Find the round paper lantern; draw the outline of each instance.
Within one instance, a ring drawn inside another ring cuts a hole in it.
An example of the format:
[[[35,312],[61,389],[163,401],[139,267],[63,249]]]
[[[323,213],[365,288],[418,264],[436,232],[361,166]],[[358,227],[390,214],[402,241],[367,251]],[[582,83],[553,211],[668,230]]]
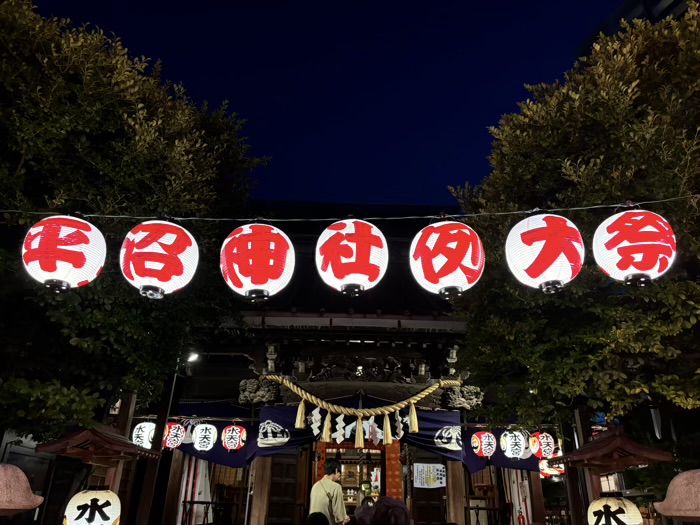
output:
[[[63,525],[83,525],[85,524],[114,525],[120,524],[121,505],[119,497],[113,492],[109,490],[85,490],[74,495],[67,505]]]
[[[143,422],[136,425],[132,433],[132,442],[144,448],[151,449],[152,447],[153,439],[156,426],[154,422]]]
[[[224,428],[221,435],[222,443],[225,449],[230,452],[234,452],[239,450],[244,447],[247,437],[247,433],[244,427],[236,425],[232,425]]]
[[[222,246],[220,254],[220,267],[225,280],[231,289],[239,294],[252,299],[264,299],[279,292],[290,282],[295,266],[295,253],[292,243],[285,233],[273,226],[264,224],[252,224],[238,227],[227,237]]]
[[[410,268],[415,279],[424,289],[447,298],[460,295],[478,281],[484,271],[485,254],[482,242],[474,230],[465,224],[453,221],[444,221],[424,227],[413,239],[409,254]]]
[[[551,458],[554,453],[556,444],[553,437],[549,433],[543,432],[534,432],[530,438],[530,447],[534,455],[539,458]]]
[[[52,216],[43,219],[30,228],[25,237],[22,249],[22,256],[24,267],[32,278],[59,292],[86,285],[95,279],[101,272],[106,258],[106,245],[104,237],[97,228],[85,220],[68,216]]]
[[[593,241],[593,252],[596,262],[605,274],[616,280],[640,286],[644,286],[665,273],[671,267],[676,255],[676,237],[668,221],[659,215],[648,211],[638,210],[631,210],[616,214],[604,221],[596,230]]]
[[[587,520],[589,525],[611,525],[615,524],[634,525],[640,525],[644,522],[639,510],[634,503],[627,499],[619,497],[604,497],[595,500],[589,505],[587,513]]]
[[[507,458],[516,460],[529,458],[532,454],[529,445],[529,437],[525,431],[504,431],[500,438],[500,445],[503,452]]]
[[[183,442],[186,431],[184,426],[178,423],[171,423],[173,422],[167,424],[165,434],[163,441],[163,448],[175,449],[179,447]]]
[[[506,241],[505,251],[507,263],[511,271],[518,281],[528,286],[541,289],[544,293],[554,293],[576,277],[580,271],[584,258],[584,246],[580,232],[571,221],[558,215],[543,214],[531,216],[519,222],[510,232]]]
[[[316,266],[323,281],[333,288],[354,297],[375,286],[383,277],[387,269],[389,254],[386,240],[380,229],[368,222],[356,219],[349,219],[334,223],[324,230],[318,240],[315,253]]]
[[[153,299],[161,299],[166,294],[176,292],[188,284],[194,275],[198,264],[199,255],[198,246],[194,238],[187,230],[173,223],[155,220],[141,223],[129,232],[123,242],[120,253],[120,263],[123,275],[131,284],[140,290],[141,295]]]
[[[471,442],[472,449],[475,454],[480,457],[490,457],[496,452],[497,442],[495,435],[487,431],[480,431],[472,435]]]
[[[218,432],[216,427],[211,424],[197,424],[192,433],[192,444],[196,451],[206,452],[212,449],[217,439]]]

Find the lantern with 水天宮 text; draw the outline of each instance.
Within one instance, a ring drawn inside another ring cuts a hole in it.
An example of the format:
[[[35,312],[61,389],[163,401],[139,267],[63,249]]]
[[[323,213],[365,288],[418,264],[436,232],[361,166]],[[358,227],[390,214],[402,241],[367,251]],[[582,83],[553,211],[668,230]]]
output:
[[[471,446],[474,453],[480,457],[490,457],[495,453],[497,446],[497,441],[495,436],[493,433],[486,431],[479,431],[472,435],[471,440]]]
[[[516,460],[521,459],[526,459],[532,455],[529,445],[529,436],[526,432],[518,430],[507,430],[502,433],[500,439],[500,447],[504,454],[507,458]]]
[[[246,442],[247,434],[246,430],[244,427],[237,425],[231,425],[224,428],[221,434],[222,443],[225,449],[230,452],[235,452],[243,448]]]
[[[192,444],[196,451],[206,452],[212,449],[217,439],[218,432],[216,427],[211,424],[199,424],[194,427],[192,434]]]
[[[533,455],[541,459],[551,458],[553,455],[555,450],[556,444],[553,437],[549,433],[543,432],[535,432],[530,437],[530,445]]]
[[[132,442],[141,447],[151,449],[152,447],[153,439],[156,426],[154,422],[143,422],[136,425],[132,433]]]
[[[182,443],[184,439],[186,431],[185,427],[178,423],[174,423],[172,422],[167,424],[163,441],[163,448],[175,449],[179,447]]]

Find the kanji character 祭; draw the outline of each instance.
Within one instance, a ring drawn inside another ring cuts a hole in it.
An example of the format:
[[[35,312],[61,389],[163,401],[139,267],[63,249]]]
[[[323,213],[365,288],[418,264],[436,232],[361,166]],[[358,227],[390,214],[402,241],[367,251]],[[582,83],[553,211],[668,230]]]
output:
[[[263,224],[251,224],[236,229],[227,238],[222,247],[220,259],[221,270],[225,280],[235,292],[248,296],[268,296],[278,292],[288,284],[294,271],[295,259],[294,249],[290,240],[282,231],[272,226]]]
[[[133,285],[141,289],[143,294],[153,298],[159,298],[166,293],[171,293],[184,287],[193,277],[198,261],[198,248],[196,242],[190,233],[180,226],[162,221],[148,221],[137,226],[128,233],[122,245],[120,256],[123,275]]]
[[[319,239],[316,251],[316,263],[323,280],[332,287],[339,290],[365,290],[376,285],[385,273],[388,261],[388,252],[386,240],[378,228],[367,222],[359,220],[346,220],[334,223],[325,230]]]
[[[32,277],[38,281],[62,290],[86,285],[98,276],[104,264],[106,256],[106,245],[103,237],[97,228],[82,219],[66,216],[53,216],[44,219],[33,226],[26,235],[23,246],[23,260],[25,267]]]
[[[428,226],[421,231],[414,240],[411,247],[411,267],[415,277],[422,286],[430,291],[437,292],[447,286],[458,286],[463,291],[476,283],[483,273],[485,258],[483,246],[477,234],[469,226],[456,222],[448,221]]]

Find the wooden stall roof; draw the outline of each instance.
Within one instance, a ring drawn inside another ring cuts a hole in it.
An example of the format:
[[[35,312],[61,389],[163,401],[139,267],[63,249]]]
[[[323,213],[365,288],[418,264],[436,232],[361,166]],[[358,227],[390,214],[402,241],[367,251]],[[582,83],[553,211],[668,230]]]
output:
[[[591,468],[602,474],[613,472],[620,472],[629,467],[644,465],[656,462],[670,462],[673,458],[672,453],[643,445],[624,435],[624,431],[621,426],[613,430],[603,432],[600,436],[576,450],[562,456],[548,460],[548,464],[562,464],[569,467]]]
[[[99,426],[95,428],[80,430],[58,440],[37,445],[35,451],[77,458],[85,463],[110,466],[116,461],[123,460],[131,460],[139,458],[156,459],[160,456],[159,452],[138,446],[125,437],[115,432],[111,427]]]

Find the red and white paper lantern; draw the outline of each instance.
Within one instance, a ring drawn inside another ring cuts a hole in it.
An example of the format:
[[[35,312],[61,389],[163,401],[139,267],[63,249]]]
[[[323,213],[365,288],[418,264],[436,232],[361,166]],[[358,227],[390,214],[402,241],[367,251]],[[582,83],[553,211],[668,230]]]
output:
[[[474,453],[480,457],[490,457],[495,453],[497,446],[497,441],[495,435],[487,431],[480,431],[472,435],[471,440],[471,446]]]
[[[221,272],[230,288],[239,294],[252,299],[262,299],[278,293],[290,282],[295,266],[295,253],[292,243],[285,233],[273,226],[265,224],[251,224],[237,228],[227,237],[222,246],[220,256]]]
[[[185,427],[178,423],[171,423],[173,422],[167,424],[165,434],[163,441],[163,448],[175,449],[179,447],[182,443],[184,439],[186,431]]]
[[[507,238],[505,249],[507,263],[511,271],[518,281],[528,286],[540,289],[546,293],[554,293],[576,277],[580,271],[584,260],[584,245],[580,232],[573,222],[561,216],[549,214],[531,216],[519,222],[510,232]]]
[[[30,228],[24,240],[22,251],[23,265],[32,278],[59,292],[86,285],[95,279],[101,272],[106,258],[106,243],[102,234],[95,226],[84,220],[68,216],[52,216],[41,220]]]
[[[356,219],[349,219],[334,223],[324,230],[318,240],[315,253],[316,265],[322,280],[333,288],[351,296],[355,296],[377,285],[386,272],[389,256],[386,239],[380,230],[371,223]]]
[[[156,425],[152,422],[143,422],[136,425],[132,433],[132,442],[144,448],[151,449],[153,441]]]
[[[237,425],[232,425],[224,428],[221,435],[222,443],[225,449],[230,452],[234,452],[242,449],[245,445],[247,437],[247,433],[244,427]]]
[[[76,494],[71,498],[66,507],[63,523],[65,525],[119,525],[120,521],[121,507],[121,503],[117,494],[109,490],[85,490]]]
[[[612,278],[629,284],[646,285],[669,270],[676,256],[676,238],[672,228],[666,219],[655,213],[642,210],[629,210],[614,215],[605,220],[596,230],[593,241],[593,252],[596,262],[604,273]]]
[[[501,449],[506,457],[510,459],[526,459],[533,455],[529,445],[529,437],[527,433],[523,431],[505,431],[501,434],[500,441]]]
[[[475,284],[484,272],[485,254],[482,242],[474,230],[465,224],[453,221],[444,221],[424,227],[414,238],[409,251],[410,268],[415,279],[423,288],[433,293],[440,294],[445,297],[458,296]]]
[[[192,444],[195,450],[202,452],[210,451],[214,446],[217,440],[218,432],[215,426],[211,424],[197,424],[192,433]]]
[[[554,438],[549,433],[543,432],[535,432],[530,437],[530,445],[533,455],[541,459],[547,459],[553,457],[555,451],[556,445]]]
[[[194,275],[198,264],[199,254],[198,246],[193,236],[181,226],[168,222],[155,220],[141,223],[130,231],[124,240],[120,253],[120,263],[123,275],[132,285],[139,289],[141,294],[149,298],[156,299],[163,298],[165,294],[176,292],[188,284]]]

